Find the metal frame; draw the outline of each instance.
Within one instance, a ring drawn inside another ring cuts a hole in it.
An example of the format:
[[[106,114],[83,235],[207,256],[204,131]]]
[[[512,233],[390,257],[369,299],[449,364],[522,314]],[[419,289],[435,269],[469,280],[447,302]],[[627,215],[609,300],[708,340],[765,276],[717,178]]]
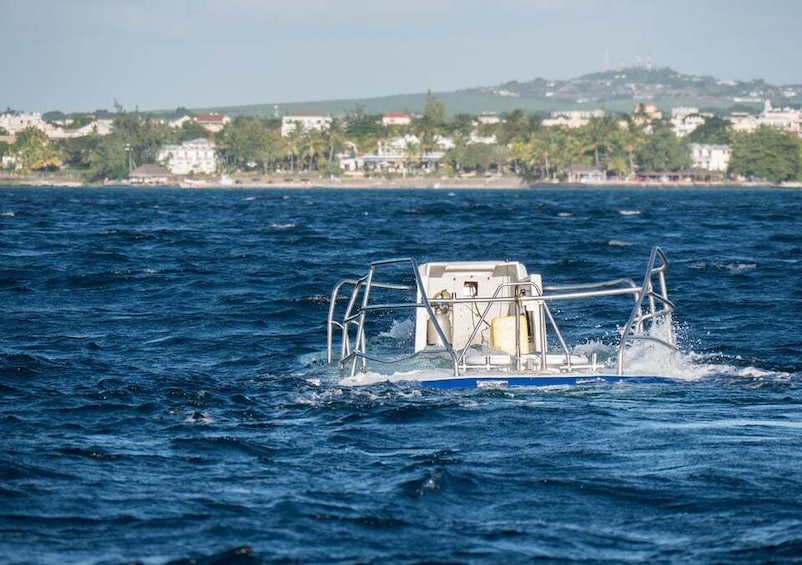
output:
[[[547,354],[547,335],[550,331],[557,339],[563,361],[557,370],[564,373],[579,370],[592,373],[596,368],[595,358],[590,366],[573,366],[570,349],[549,306],[550,302],[582,300],[604,297],[628,295],[633,296],[633,307],[626,322],[620,329],[617,347],[617,376],[625,375],[625,351],[628,345],[637,340],[647,340],[672,349],[676,348],[672,332],[667,340],[646,334],[647,326],[663,320],[670,324],[674,306],[668,297],[665,273],[668,267],[666,256],[660,248],[654,247],[651,252],[642,283],[639,287],[633,280],[625,278],[598,283],[537,288],[534,282],[514,282],[500,284],[491,296],[464,298],[427,298],[417,262],[409,257],[372,262],[366,275],[358,279],[347,279],[340,282],[333,289],[330,300],[327,328],[327,358],[330,363],[335,360],[334,352],[335,332],[340,334],[339,364],[342,370],[353,376],[359,371],[367,371],[369,362],[396,363],[422,355],[446,354],[452,363],[455,378],[474,368],[467,365],[466,358],[471,342],[484,324],[488,324],[487,316],[493,304],[508,302],[515,304],[516,336],[520,329],[519,313],[523,313],[528,305],[539,305],[544,313],[540,347],[539,371],[544,373],[551,370]],[[401,357],[391,358],[375,358],[368,355],[365,328],[369,315],[384,312],[424,308],[443,346],[430,348]],[[457,350],[450,344],[434,313],[435,306],[467,304],[485,305],[465,347]],[[408,264],[414,276],[414,285],[395,284],[377,281],[377,271]],[[374,288],[417,293],[417,302],[370,303]],[[518,373],[524,371],[524,358],[521,354],[519,341],[516,337],[516,352],[513,356]],[[348,288],[350,292],[342,317],[336,318],[337,306],[343,292]],[[512,297],[500,296],[506,288],[513,288]]]

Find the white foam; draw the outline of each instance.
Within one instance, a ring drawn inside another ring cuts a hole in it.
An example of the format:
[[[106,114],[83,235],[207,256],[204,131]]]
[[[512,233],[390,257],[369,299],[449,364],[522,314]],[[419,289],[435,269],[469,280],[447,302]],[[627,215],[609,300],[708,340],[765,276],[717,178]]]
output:
[[[398,340],[408,340],[413,336],[414,326],[414,321],[411,319],[407,319],[400,321],[394,319],[389,330],[385,332],[380,332],[379,337],[387,337]]]
[[[298,224],[294,223],[270,223],[270,228],[274,230],[288,230],[293,229],[298,227]]]
[[[625,209],[623,210],[619,210],[619,214],[623,216],[636,216],[641,214],[640,210],[629,209]]]

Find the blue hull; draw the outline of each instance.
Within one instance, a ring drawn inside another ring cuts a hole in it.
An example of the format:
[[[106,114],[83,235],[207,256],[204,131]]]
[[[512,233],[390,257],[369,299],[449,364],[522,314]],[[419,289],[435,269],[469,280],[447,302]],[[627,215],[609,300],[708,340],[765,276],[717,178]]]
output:
[[[529,387],[564,386],[582,386],[606,383],[621,383],[625,382],[642,383],[666,383],[675,381],[669,378],[653,376],[583,375],[549,375],[545,376],[520,376],[498,377],[458,377],[441,379],[423,380],[417,381],[422,388],[450,389],[471,388],[506,388]]]

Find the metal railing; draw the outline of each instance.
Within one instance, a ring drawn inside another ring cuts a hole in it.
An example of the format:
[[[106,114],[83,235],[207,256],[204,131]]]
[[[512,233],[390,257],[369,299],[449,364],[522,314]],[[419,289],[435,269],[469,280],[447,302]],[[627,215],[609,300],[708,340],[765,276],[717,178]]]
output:
[[[661,319],[669,324],[674,305],[668,298],[665,274],[668,263],[662,250],[656,247],[651,252],[642,285],[638,286],[633,280],[625,278],[590,284],[538,287],[532,280],[499,284],[491,296],[463,298],[428,298],[416,261],[410,258],[393,259],[371,263],[367,274],[361,278],[343,280],[334,287],[330,300],[327,329],[327,356],[329,363],[334,361],[335,331],[340,333],[339,363],[352,377],[358,370],[367,371],[368,361],[392,364],[408,360],[422,354],[447,354],[452,364],[455,376],[468,369],[466,361],[471,345],[482,327],[491,325],[488,317],[494,304],[509,303],[514,304],[516,370],[523,370],[523,356],[520,349],[520,314],[530,312],[543,313],[543,325],[538,335],[541,342],[534,344],[540,353],[539,370],[548,370],[547,349],[547,336],[552,334],[557,341],[563,361],[562,370],[572,370],[572,356],[570,348],[549,306],[551,302],[631,295],[634,304],[627,322],[620,330],[617,352],[617,375],[624,374],[624,354],[627,344],[635,340],[649,340],[673,349],[675,345],[670,327],[668,341],[645,331]],[[424,309],[441,345],[395,358],[370,357],[367,352],[366,324],[369,314],[407,309]],[[434,308],[453,307],[457,305],[474,305],[478,311],[484,306],[463,348],[455,349],[435,315]],[[414,285],[381,282],[377,280],[377,269],[409,264],[414,277]],[[416,292],[415,302],[370,303],[376,289],[395,291]],[[351,288],[342,318],[336,317],[338,303],[344,288]]]

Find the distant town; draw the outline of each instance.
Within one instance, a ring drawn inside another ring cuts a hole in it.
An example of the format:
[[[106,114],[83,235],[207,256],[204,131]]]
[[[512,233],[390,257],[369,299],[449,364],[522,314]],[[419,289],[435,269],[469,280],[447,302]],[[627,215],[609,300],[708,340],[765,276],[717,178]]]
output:
[[[367,183],[436,184],[449,181],[486,185],[513,180],[521,184],[558,183],[598,185],[609,183],[691,183],[718,184],[743,183],[793,184],[802,181],[802,110],[775,106],[766,98],[761,111],[731,111],[723,115],[688,105],[662,109],[651,103],[634,101],[629,112],[613,112],[602,108],[554,110],[545,115],[514,109],[507,112],[482,112],[478,114],[450,114],[444,103],[430,92],[421,112],[395,111],[372,115],[359,106],[337,115],[312,110],[283,113],[277,108],[272,116],[230,116],[220,112],[194,112],[181,108],[168,118],[117,107],[106,115],[22,112],[8,111],[0,115],[0,179],[4,183],[113,184],[208,186],[247,184],[361,185]]]

